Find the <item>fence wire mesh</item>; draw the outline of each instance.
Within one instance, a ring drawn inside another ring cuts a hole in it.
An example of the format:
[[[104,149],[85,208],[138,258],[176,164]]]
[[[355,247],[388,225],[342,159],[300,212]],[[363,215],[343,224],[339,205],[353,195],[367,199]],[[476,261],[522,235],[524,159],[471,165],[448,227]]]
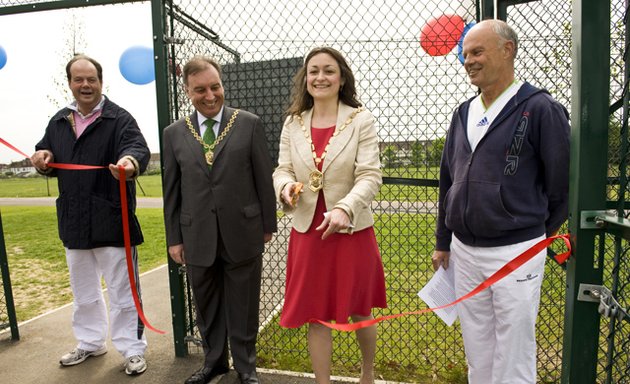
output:
[[[0,331],[3,331],[10,327],[9,310],[7,303],[5,288],[0,294]],[[1,274],[0,277],[0,283],[2,283],[2,286],[5,287],[5,282]],[[0,266],[4,268],[4,265]]]
[[[570,110],[571,68],[571,2],[564,0],[544,0],[507,7],[506,22],[514,27],[519,33],[519,47],[515,66],[517,78],[529,81],[537,86],[548,90],[552,96]],[[548,263],[543,284],[537,329],[538,358],[537,363],[538,381],[545,383],[555,383],[560,381],[560,370],[562,359],[563,325],[564,321],[565,283],[566,276],[562,270],[552,263]],[[555,17],[545,16],[551,14]]]
[[[416,294],[434,273],[430,264],[436,210],[438,169],[444,135],[455,107],[476,92],[468,83],[458,53],[463,29],[477,18],[477,2],[471,1],[450,2],[438,0],[422,2],[402,0],[380,3],[353,1],[312,2],[300,0],[281,1],[223,1],[212,2],[167,2],[170,59],[179,66],[196,53],[210,54],[226,67],[225,85],[226,99],[229,104],[251,110],[260,115],[265,123],[269,144],[275,159],[284,109],[287,105],[291,80],[307,52],[315,46],[330,45],[342,51],[354,72],[361,102],[376,115],[385,182],[375,204],[376,230],[387,278],[388,309],[374,312],[376,316],[412,310],[424,307]],[[431,380],[447,382],[466,382],[464,354],[458,325],[447,327],[433,315],[399,319],[379,325],[377,371],[384,379],[420,382]],[[518,8],[512,21],[522,37],[518,76],[550,90],[559,101],[569,108],[570,80],[570,1],[541,1],[535,6]],[[276,322],[282,304],[286,246],[290,229],[290,217],[280,217],[279,232],[265,252],[261,309],[262,329],[258,340],[259,366],[310,372],[305,329],[282,330]],[[564,271],[550,263],[547,268],[539,322],[539,374],[541,382],[558,382],[560,375],[564,297]],[[360,356],[353,334],[334,333],[334,374],[358,376]],[[181,78],[173,73],[171,87],[174,93],[173,120],[191,110],[182,92]],[[437,44],[425,48],[419,40],[422,33],[434,33]],[[557,26],[543,21],[550,12],[556,15]],[[271,90],[267,87],[285,87],[284,92]],[[184,14],[191,23],[183,23]]]
[[[628,205],[630,190],[628,169],[630,158],[630,139],[628,132],[630,109],[628,89],[630,78],[630,60],[629,56],[630,28],[628,21],[628,2],[623,0],[612,0],[611,4],[610,37],[610,101],[611,105],[610,109],[608,147],[608,172],[607,205],[615,215],[628,219],[630,215]],[[630,318],[628,314],[630,309],[630,246],[628,237],[618,233],[609,233],[598,238],[598,244],[604,267],[603,285],[609,289],[619,308],[615,315],[601,315],[599,352],[597,378],[601,383],[630,383]]]

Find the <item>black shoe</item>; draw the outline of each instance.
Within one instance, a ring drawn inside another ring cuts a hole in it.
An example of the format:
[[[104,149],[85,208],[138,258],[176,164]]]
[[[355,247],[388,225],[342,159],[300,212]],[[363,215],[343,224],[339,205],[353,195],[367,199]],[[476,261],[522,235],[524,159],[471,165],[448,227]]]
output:
[[[247,374],[245,373],[238,373],[238,376],[241,384],[259,384],[260,382],[257,376],[256,370],[252,372]]]
[[[222,366],[216,366],[211,368],[205,366],[200,369],[191,375],[185,382],[185,384],[206,384],[210,382],[214,377],[227,373],[229,370],[229,368]]]

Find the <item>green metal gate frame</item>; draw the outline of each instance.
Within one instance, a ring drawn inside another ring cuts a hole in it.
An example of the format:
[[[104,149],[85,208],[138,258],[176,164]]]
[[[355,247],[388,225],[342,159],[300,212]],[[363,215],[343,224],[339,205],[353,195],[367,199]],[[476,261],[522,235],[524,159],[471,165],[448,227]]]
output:
[[[578,300],[579,283],[602,284],[603,264],[596,251],[596,231],[581,229],[580,218],[584,211],[605,209],[605,192],[607,181],[607,160],[605,156],[584,156],[589,153],[606,153],[608,142],[608,110],[610,71],[609,67],[610,57],[610,0],[576,0],[574,4],[572,31],[574,44],[573,63],[572,116],[570,202],[570,217],[569,226],[572,237],[573,255],[567,265],[567,285],[562,383],[596,383],[599,337],[599,315],[594,304]]]
[[[0,212],[0,234],[3,234],[0,237],[0,271],[4,294],[0,296],[3,300],[0,300],[0,303],[4,301],[5,311],[0,308],[0,313],[4,315],[6,310],[7,323],[0,322],[0,332],[9,326],[11,333],[11,339],[15,341],[19,340],[19,331],[13,297],[12,288],[10,277],[7,253],[3,233],[2,218]],[[3,315],[0,321],[5,319]]]

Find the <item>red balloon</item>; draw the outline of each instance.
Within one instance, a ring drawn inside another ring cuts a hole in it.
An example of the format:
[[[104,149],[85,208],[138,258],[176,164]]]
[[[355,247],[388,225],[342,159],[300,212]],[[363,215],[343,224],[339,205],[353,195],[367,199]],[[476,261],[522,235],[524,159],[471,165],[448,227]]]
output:
[[[464,29],[465,23],[462,17],[455,15],[444,15],[430,20],[421,28],[420,44],[425,52],[432,56],[442,56],[448,54],[457,44]]]

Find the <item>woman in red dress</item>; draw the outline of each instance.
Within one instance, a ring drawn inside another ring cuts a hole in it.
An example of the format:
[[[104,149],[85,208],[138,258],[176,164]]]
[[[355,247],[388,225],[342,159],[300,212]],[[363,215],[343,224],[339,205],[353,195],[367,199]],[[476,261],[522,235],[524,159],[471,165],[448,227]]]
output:
[[[313,370],[318,384],[330,383],[332,344],[331,330],[314,320],[334,321],[340,323],[354,322],[372,319],[371,308],[386,308],[386,297],[383,267],[373,228],[374,221],[371,205],[382,183],[377,135],[374,116],[357,101],[354,76],[343,56],[337,50],[322,46],[311,51],[295,78],[292,103],[287,112],[287,118],[282,130],[278,164],[273,176],[275,190],[285,212],[292,215],[293,225],[289,241],[285,298],[280,323],[283,327],[292,328],[308,324],[308,343]],[[374,325],[356,331],[362,357],[361,384],[374,383],[374,360],[377,330]]]

